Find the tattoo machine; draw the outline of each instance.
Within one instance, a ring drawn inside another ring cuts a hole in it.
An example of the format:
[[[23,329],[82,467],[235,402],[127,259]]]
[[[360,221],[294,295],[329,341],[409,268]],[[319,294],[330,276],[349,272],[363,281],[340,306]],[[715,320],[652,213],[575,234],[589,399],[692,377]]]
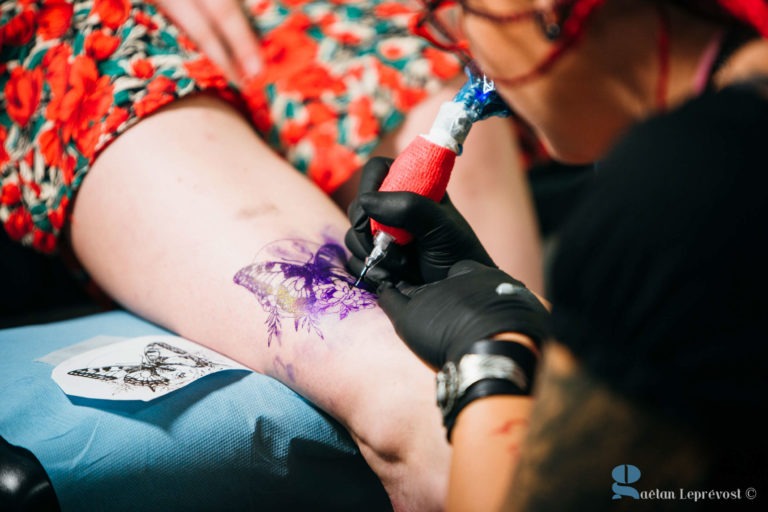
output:
[[[495,90],[495,84],[471,65],[465,68],[468,79],[466,83],[451,101],[443,103],[428,134],[417,136],[393,162],[379,191],[410,191],[439,202],[445,194],[456,156],[461,154],[463,144],[473,124],[477,121],[493,116],[508,117],[512,113]],[[400,228],[385,226],[371,219],[374,248],[364,262],[364,267],[354,286],[358,286],[370,269],[384,259],[392,242],[403,245],[409,243],[413,238],[410,233]]]

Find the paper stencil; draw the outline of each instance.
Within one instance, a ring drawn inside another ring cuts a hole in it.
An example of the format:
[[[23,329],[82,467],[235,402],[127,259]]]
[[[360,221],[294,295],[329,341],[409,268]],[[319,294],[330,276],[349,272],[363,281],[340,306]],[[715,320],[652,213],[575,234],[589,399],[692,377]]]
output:
[[[111,400],[133,400],[150,401],[185,386],[206,375],[226,370],[249,370],[242,365],[215,352],[181,337],[155,335],[128,339],[81,353],[63,361],[54,368],[51,376],[66,394],[80,397]]]

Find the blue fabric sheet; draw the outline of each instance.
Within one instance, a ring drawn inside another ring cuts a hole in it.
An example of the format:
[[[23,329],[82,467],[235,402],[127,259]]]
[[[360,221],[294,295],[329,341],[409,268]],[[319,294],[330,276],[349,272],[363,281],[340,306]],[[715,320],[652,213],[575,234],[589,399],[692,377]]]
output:
[[[275,379],[253,373],[229,371],[211,375],[152,402],[114,402],[67,397],[50,377],[52,366],[34,360],[53,351],[99,335],[127,337],[169,333],[126,312],[117,311],[58,323],[0,330],[0,435],[10,443],[27,448],[38,457],[51,479],[63,511],[127,511],[322,510],[345,511],[388,510],[388,504],[382,488],[343,428]]]

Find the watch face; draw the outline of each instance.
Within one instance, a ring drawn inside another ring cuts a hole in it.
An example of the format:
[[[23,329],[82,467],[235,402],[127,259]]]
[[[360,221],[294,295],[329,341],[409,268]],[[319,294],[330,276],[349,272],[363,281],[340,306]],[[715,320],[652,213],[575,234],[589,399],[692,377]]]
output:
[[[446,376],[441,370],[437,375],[436,390],[436,399],[438,407],[442,410],[445,408],[445,404],[447,400],[447,395]]]
[[[455,401],[458,382],[457,368],[453,362],[447,362],[437,374],[436,381],[436,394],[437,404],[444,415],[450,411]]]

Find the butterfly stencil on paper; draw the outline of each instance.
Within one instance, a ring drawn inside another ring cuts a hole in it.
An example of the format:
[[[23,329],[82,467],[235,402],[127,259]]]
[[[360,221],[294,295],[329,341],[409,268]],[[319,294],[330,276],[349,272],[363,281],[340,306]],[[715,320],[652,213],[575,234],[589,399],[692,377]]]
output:
[[[268,347],[276,339],[279,343],[284,321],[292,321],[295,331],[303,330],[325,339],[318,323],[323,315],[336,315],[340,321],[353,312],[374,307],[376,303],[374,294],[353,286],[354,279],[345,269],[346,253],[340,245],[330,242],[320,245],[305,240],[287,239],[274,242],[266,246],[258,253],[254,263],[238,271],[234,278],[234,282],[252,292],[268,315],[265,323],[268,331]]]
[[[91,348],[94,343],[89,339],[67,348],[70,356],[53,367],[51,377],[67,395],[100,400],[131,401],[136,400],[148,402],[187,386],[200,379],[214,373],[229,371],[250,371],[247,367],[212,350],[179,336],[167,335],[149,335],[114,341]],[[197,389],[205,390],[204,386]]]
[[[152,392],[173,386],[179,387],[208,373],[217,366],[206,358],[200,357],[163,342],[154,342],[146,345],[140,362],[129,364],[118,364],[76,369],[67,372],[68,375],[115,383],[116,392],[125,391],[130,388],[139,387],[149,388]]]

